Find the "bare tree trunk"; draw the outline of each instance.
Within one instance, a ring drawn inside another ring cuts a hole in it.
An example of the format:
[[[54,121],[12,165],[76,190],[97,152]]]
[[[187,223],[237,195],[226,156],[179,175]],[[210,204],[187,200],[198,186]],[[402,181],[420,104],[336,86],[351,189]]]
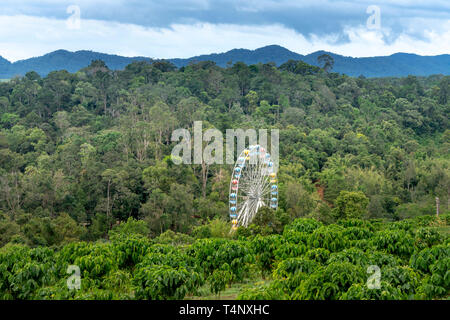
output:
[[[209,165],[205,165],[207,164],[203,161],[202,162],[202,173],[201,171],[202,177],[202,195],[204,199],[206,196],[206,191],[207,181],[208,177]]]
[[[107,191],[107,220],[108,228],[109,230],[110,218],[110,188],[111,180],[108,180]]]

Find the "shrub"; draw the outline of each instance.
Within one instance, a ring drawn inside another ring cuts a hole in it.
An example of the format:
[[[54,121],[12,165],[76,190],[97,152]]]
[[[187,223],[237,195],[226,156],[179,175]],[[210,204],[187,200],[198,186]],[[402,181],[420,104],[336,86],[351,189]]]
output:
[[[344,262],[348,262],[354,265],[358,265],[364,267],[370,265],[369,257],[368,256],[365,252],[360,249],[356,248],[351,248],[347,249],[344,249],[343,251],[331,254],[329,260],[328,258],[328,263]]]
[[[293,275],[298,272],[309,274],[313,272],[319,266],[317,262],[303,257],[299,257],[297,258],[290,258],[279,262],[276,268],[273,273],[275,278],[284,278],[289,277]]]
[[[358,283],[351,285],[347,292],[343,293],[339,298],[341,300],[402,300],[407,298],[406,295],[401,292],[401,290],[392,285],[385,281],[381,281],[380,286],[382,287],[379,289],[370,289],[366,284]]]
[[[283,260],[288,258],[297,257],[298,257],[305,253],[307,249],[305,245],[301,244],[296,244],[287,242],[282,245],[275,250],[274,251],[275,260]]]
[[[310,233],[312,232],[323,225],[322,223],[316,220],[308,218],[298,218],[291,222],[290,224],[286,225],[284,231],[291,230],[293,230],[299,232],[303,232]]]
[[[247,243],[242,241],[221,239],[199,239],[194,243],[190,249],[190,255],[195,258],[196,262],[203,270],[205,276],[212,274],[214,270],[218,269],[225,263],[229,265],[236,280],[242,280],[245,274],[248,272],[249,266],[248,264],[255,260]]]
[[[301,282],[300,286],[296,289],[292,295],[292,299],[303,300],[334,300],[339,299],[341,295],[347,291],[352,284],[365,282],[365,274],[362,268],[351,264],[347,262],[336,262],[328,265],[328,266],[320,268],[313,273],[305,280]]]
[[[407,258],[413,253],[414,249],[414,240],[410,234],[403,230],[384,230],[376,233],[372,239],[372,243],[376,248],[380,250],[384,250],[389,253],[395,254],[402,257]]]
[[[411,267],[417,270],[421,271],[425,273],[431,273],[431,266],[437,261],[450,257],[450,245],[437,245],[431,248],[426,248],[420,251],[413,254],[410,259],[409,263]]]
[[[243,289],[237,296],[237,300],[285,300],[289,299],[289,295],[284,292],[280,286],[274,285],[259,285],[252,287]]]
[[[315,248],[317,249],[312,249],[306,252],[305,257],[311,260],[313,260],[321,264],[322,264],[326,263],[330,256],[330,252],[326,249],[322,248]]]
[[[202,282],[202,278],[198,273],[189,271],[183,267],[174,268],[166,265],[150,265],[137,269],[133,282],[137,287],[135,295],[137,299],[164,300],[183,299],[187,293],[192,292],[198,288]]]
[[[308,239],[308,245],[312,248],[324,248],[330,251],[330,252],[334,252],[342,250],[346,245],[348,241],[344,236],[342,227],[335,225],[331,225],[329,226],[323,226],[317,229],[312,233]]]
[[[188,235],[186,234],[173,232],[172,230],[167,230],[154,239],[155,243],[165,244],[172,245],[176,245],[189,244],[193,243],[194,239]]]
[[[123,235],[118,235],[114,240],[112,244],[112,249],[119,265],[119,267],[124,268],[132,267],[141,261],[144,256],[148,253],[151,245],[151,241],[149,239],[138,234],[131,234],[127,236]]]
[[[419,250],[427,247],[431,247],[438,244],[442,241],[442,236],[434,229],[427,227],[421,227],[415,231],[415,245]]]
[[[263,237],[258,235],[259,236],[254,237],[250,243],[252,249],[255,254],[256,263],[260,269],[263,276],[267,273],[271,272],[273,265],[275,261],[275,251],[284,243],[284,239],[278,235],[272,235]]]
[[[148,226],[146,222],[142,220],[136,220],[131,217],[125,222],[123,222],[117,225],[114,225],[112,229],[108,233],[110,239],[113,240],[118,237],[123,236],[127,236],[132,234],[136,235],[140,235],[146,237],[149,235],[149,230]]]
[[[346,227],[343,232],[343,235],[350,240],[359,240],[368,239],[372,237],[374,233],[367,228],[361,227],[357,227],[351,226],[353,227]]]
[[[369,200],[362,191],[341,191],[339,195],[335,201],[335,214],[338,219],[346,218],[349,219],[360,218],[366,213],[367,207],[369,203]]]
[[[398,289],[408,297],[412,298],[414,294],[416,289],[419,285],[421,280],[419,274],[411,268],[407,266],[396,266],[394,267],[389,267],[381,269],[381,276],[383,280],[387,282],[392,286]]]
[[[233,279],[233,275],[231,271],[229,270],[214,270],[214,271],[208,279],[208,281],[210,285],[210,289],[211,293],[218,295],[221,291],[225,290],[227,284],[231,283]]]

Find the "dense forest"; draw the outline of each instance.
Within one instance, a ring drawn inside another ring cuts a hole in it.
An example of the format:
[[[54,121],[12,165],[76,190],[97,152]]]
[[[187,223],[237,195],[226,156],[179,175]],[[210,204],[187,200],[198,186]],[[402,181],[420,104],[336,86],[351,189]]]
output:
[[[0,84],[0,247],[0,266],[12,274],[15,259],[23,261],[15,266],[36,276],[34,284],[23,293],[9,278],[0,287],[3,298],[53,297],[54,291],[36,290],[47,281],[38,274],[58,260],[84,265],[94,280],[95,274],[128,283],[132,268],[136,267],[133,294],[122,296],[104,288],[108,298],[181,298],[202,285],[203,278],[210,274],[211,291],[219,293],[227,283],[245,280],[249,265],[269,274],[273,271],[281,279],[298,268],[301,272],[278,287],[280,298],[350,298],[372,293],[357,287],[347,291],[361,277],[361,270],[353,266],[354,259],[368,259],[368,248],[379,250],[378,260],[393,268],[393,274],[405,273],[420,285],[420,290],[390,291],[388,298],[406,298],[420,291],[419,297],[442,296],[449,287],[448,261],[448,236],[431,228],[448,225],[450,131],[448,127],[450,100],[450,76],[441,76],[367,79],[350,77],[293,60],[276,67],[273,63],[250,65],[239,63],[222,68],[208,61],[177,68],[169,62],[133,62],[120,71],[111,70],[99,59],[77,72],[55,71],[42,78],[34,71]],[[232,167],[228,165],[175,165],[169,156],[174,145],[170,138],[174,128],[191,129],[195,120],[203,120],[203,129],[216,128],[223,132],[230,128],[280,129],[279,207],[276,211],[263,209],[249,228],[240,228],[236,234],[229,235],[228,191]],[[321,295],[314,293],[314,282],[326,281],[325,276],[340,272],[345,267],[354,279],[344,279],[343,295],[334,287]],[[181,287],[155,293],[143,284],[155,274],[169,272]],[[275,290],[253,288],[241,294],[240,298],[264,296]],[[413,260],[426,254],[441,258],[442,265]],[[321,264],[325,272],[306,281],[303,275],[312,273]],[[215,252],[223,252],[223,262],[214,262],[206,257]],[[440,199],[441,219],[434,219],[436,196]],[[441,283],[430,289],[431,274],[439,274]],[[122,245],[130,250],[117,258],[115,250]],[[39,268],[27,271],[28,262],[37,261]],[[186,250],[172,245],[178,242],[190,245]],[[166,262],[143,264],[146,260],[159,259]],[[90,287],[102,288],[100,282],[92,281]],[[274,252],[280,245],[289,252]],[[85,291],[80,297],[91,298]],[[89,265],[95,260],[99,268]]]

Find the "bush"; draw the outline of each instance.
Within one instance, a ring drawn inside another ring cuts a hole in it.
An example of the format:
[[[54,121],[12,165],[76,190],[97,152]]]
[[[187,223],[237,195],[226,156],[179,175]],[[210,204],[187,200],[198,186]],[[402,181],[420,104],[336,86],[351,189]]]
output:
[[[289,296],[278,286],[270,285],[258,285],[253,287],[244,289],[237,295],[237,300],[288,300]]]
[[[356,283],[363,283],[365,280],[365,274],[362,268],[347,262],[336,262],[328,265],[328,266],[320,268],[313,273],[305,280],[301,282],[300,286],[296,289],[292,295],[292,298],[298,300],[335,300],[340,298],[340,296],[348,290],[350,286]]]
[[[255,254],[256,262],[257,265],[261,271],[263,278],[266,273],[270,273],[272,269],[273,265],[275,261],[275,251],[284,244],[284,240],[281,236],[277,235],[266,236],[264,237],[258,235],[251,240],[250,244],[252,249]]]
[[[442,240],[442,236],[435,229],[427,227],[421,227],[415,231],[415,245],[418,249],[422,249],[427,247],[431,247],[438,244],[443,241]]]
[[[211,230],[208,225],[200,225],[202,226],[197,226],[193,229],[192,234],[192,236],[196,239],[200,239],[209,238],[212,236],[211,231]]]
[[[317,249],[312,249],[306,252],[305,257],[311,260],[313,260],[321,264],[325,264],[329,258],[330,257],[330,253],[327,249],[321,248],[315,248]]]
[[[380,231],[376,233],[372,240],[372,244],[379,250],[384,250],[389,253],[395,254],[401,257],[406,258],[410,257],[414,250],[414,240],[411,235],[407,232],[401,229],[397,230],[390,230]]]
[[[151,245],[151,241],[149,239],[138,234],[131,234],[127,236],[121,234],[114,237],[114,240],[112,244],[112,249],[119,265],[119,267],[124,268],[128,268],[132,267],[140,262],[143,257],[148,253]]]
[[[112,228],[108,233],[110,239],[113,240],[118,237],[128,236],[132,234],[139,235],[146,237],[148,237],[149,233],[149,229],[147,223],[142,220],[136,220],[131,217],[126,221],[112,227]]]
[[[136,294],[136,299],[164,300],[183,299],[188,293],[196,290],[202,284],[202,278],[198,273],[189,271],[183,267],[174,268],[166,265],[150,265],[137,269],[133,282],[137,287]]]
[[[407,266],[398,266],[394,267],[389,267],[381,269],[382,279],[387,282],[392,286],[400,290],[402,293],[411,298],[413,298],[416,289],[419,285],[421,279],[419,274],[411,268]]]
[[[229,265],[236,280],[242,280],[249,268],[249,263],[254,262],[254,257],[247,243],[242,241],[221,239],[200,239],[195,242],[190,249],[189,254],[195,258],[196,262],[203,270],[205,276],[212,274],[214,270],[219,269],[225,264]]]
[[[227,284],[231,283],[233,279],[233,275],[231,271],[229,270],[214,270],[214,271],[208,279],[208,281],[210,285],[210,292],[219,296],[221,291],[225,290]]]
[[[380,286],[382,287],[379,289],[371,289],[365,284],[360,283],[354,284],[348,289],[348,291],[342,294],[339,299],[342,300],[402,300],[407,298],[406,295],[401,292],[401,290],[392,285],[385,281],[381,281]]]
[[[431,273],[431,266],[438,261],[445,259],[450,257],[450,245],[438,245],[431,248],[426,248],[418,252],[414,253],[411,257],[409,263],[411,267],[422,272],[427,273]]]
[[[348,241],[344,236],[343,232],[344,228],[336,225],[332,225],[328,226],[323,226],[317,229],[312,233],[308,239],[308,245],[312,248],[324,248],[332,252],[340,251],[347,245]]]
[[[348,219],[361,218],[366,213],[369,200],[362,191],[356,191],[358,192],[350,191],[341,191],[339,195],[335,201],[335,214],[338,219],[346,218]]]
[[[316,220],[308,218],[298,218],[289,224],[285,226],[284,231],[289,231],[291,230],[299,232],[311,233],[323,225],[322,223]]]
[[[372,237],[373,233],[370,229],[362,227],[355,227],[351,226],[353,227],[348,227],[343,231],[343,235],[350,240],[359,240],[368,239]]]
[[[186,234],[173,232],[172,230],[167,230],[154,239],[154,242],[164,244],[172,245],[177,246],[175,245],[189,244],[193,243],[194,239],[188,235]]]
[[[351,248],[347,249],[344,249],[343,251],[331,254],[329,260],[328,258],[328,263],[347,262],[348,262],[354,265],[358,265],[362,267],[366,267],[366,266],[370,265],[370,260],[368,256],[365,252],[360,249],[356,248]]]
[[[298,272],[309,274],[315,271],[319,266],[317,262],[303,257],[297,258],[290,258],[279,262],[276,268],[273,273],[275,278],[286,278],[291,276]]]
[[[301,244],[297,244],[286,242],[288,243],[285,243],[274,251],[274,255],[276,260],[283,260],[288,258],[297,257],[298,257],[305,253],[307,249],[305,245]]]

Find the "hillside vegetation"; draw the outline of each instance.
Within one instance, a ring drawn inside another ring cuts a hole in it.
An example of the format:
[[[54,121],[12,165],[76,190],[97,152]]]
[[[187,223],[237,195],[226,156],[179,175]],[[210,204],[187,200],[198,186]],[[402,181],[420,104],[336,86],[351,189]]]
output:
[[[278,67],[273,64],[248,65],[237,63],[227,68],[218,67],[212,62],[201,62],[178,69],[168,62],[134,62],[121,71],[110,70],[101,60],[77,72],[55,71],[42,79],[35,71],[0,84],[0,246],[4,246],[0,254],[0,293],[5,298],[67,297],[88,298],[182,298],[209,282],[214,293],[221,292],[226,285],[264,276],[271,279],[263,286],[243,291],[239,298],[268,297],[271,293],[283,298],[304,299],[442,297],[448,293],[448,209],[450,132],[448,126],[450,99],[450,77],[441,76],[369,79],[345,76],[292,60]],[[229,235],[228,196],[231,165],[175,165],[169,156],[174,145],[170,140],[172,131],[177,128],[191,129],[195,120],[203,120],[203,129],[216,128],[223,132],[229,128],[280,129],[279,210],[262,209],[250,228],[240,229],[234,236]],[[384,291],[371,291],[364,287],[367,266],[373,263],[392,276]],[[69,264],[80,265],[83,275],[85,290],[65,292],[66,269]],[[440,198],[442,219],[435,219],[435,196]],[[327,288],[316,289],[319,283],[330,283]],[[163,275],[164,283],[156,282],[156,275]]]

